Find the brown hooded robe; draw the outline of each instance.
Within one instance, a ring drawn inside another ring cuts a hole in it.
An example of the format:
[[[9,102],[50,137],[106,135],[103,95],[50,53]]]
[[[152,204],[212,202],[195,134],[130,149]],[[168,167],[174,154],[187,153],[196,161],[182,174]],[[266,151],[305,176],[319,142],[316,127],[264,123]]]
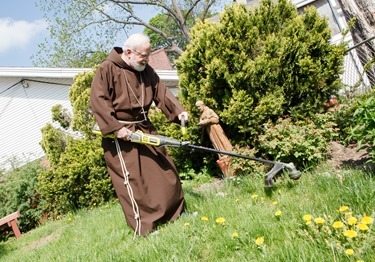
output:
[[[178,123],[178,115],[184,111],[177,99],[163,83],[153,69],[148,64],[143,72],[139,72],[133,69],[121,59],[122,48],[115,47],[103,63],[99,66],[92,82],[90,100],[91,108],[100,129],[103,135],[110,134],[124,126],[132,131],[140,130],[145,133],[156,135],[157,131],[149,119],[140,123],[124,124],[118,121],[136,121],[143,120],[142,106],[147,113],[153,102],[165,114],[168,120]],[[129,173],[129,183],[133,192],[135,202],[138,206],[141,224],[140,235],[146,235],[154,230],[159,223],[176,220],[184,208],[184,197],[181,185],[175,165],[164,147],[156,147],[129,142],[121,139],[116,139],[119,143],[126,168]],[[127,224],[136,231],[137,222],[127,188],[124,184],[124,176],[116,149],[115,139],[103,138],[102,145],[109,174],[126,218]]]

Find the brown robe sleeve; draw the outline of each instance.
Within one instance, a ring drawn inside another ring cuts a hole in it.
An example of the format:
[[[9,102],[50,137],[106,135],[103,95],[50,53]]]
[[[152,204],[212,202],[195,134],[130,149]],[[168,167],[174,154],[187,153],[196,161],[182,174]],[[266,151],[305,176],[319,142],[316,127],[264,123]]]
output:
[[[91,109],[95,116],[95,118],[103,135],[106,135],[120,129],[123,125],[116,119],[116,115],[111,98],[114,91],[114,87],[112,71],[117,72],[113,67],[112,63],[108,62],[103,62],[98,68],[95,75],[91,85],[90,102]]]
[[[160,80],[159,76],[155,73],[154,77],[156,82],[155,86],[154,101],[156,106],[164,113],[168,120],[172,122],[179,123],[178,115],[184,111],[185,111],[182,106],[178,100],[164,83]]]

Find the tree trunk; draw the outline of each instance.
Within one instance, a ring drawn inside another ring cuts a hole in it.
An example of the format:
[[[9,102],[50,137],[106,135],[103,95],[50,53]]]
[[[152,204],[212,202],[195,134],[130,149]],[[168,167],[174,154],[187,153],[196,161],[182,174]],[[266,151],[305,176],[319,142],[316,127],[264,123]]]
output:
[[[350,30],[354,43],[354,44],[358,44],[370,38],[375,35],[375,2],[372,0],[337,0],[339,3],[347,21],[349,21],[353,18],[357,18],[353,26]],[[363,65],[365,65],[374,58],[375,54],[375,40],[373,39],[360,46],[356,48],[357,54]],[[371,86],[375,84],[375,67],[373,63],[371,66],[367,65],[366,73],[369,78]]]
[[[353,28],[351,30],[354,40],[357,43],[361,42],[367,39],[371,36],[375,35],[375,2],[372,0],[336,0],[339,2],[344,13],[344,15],[347,20],[348,21],[354,17],[357,18]]]

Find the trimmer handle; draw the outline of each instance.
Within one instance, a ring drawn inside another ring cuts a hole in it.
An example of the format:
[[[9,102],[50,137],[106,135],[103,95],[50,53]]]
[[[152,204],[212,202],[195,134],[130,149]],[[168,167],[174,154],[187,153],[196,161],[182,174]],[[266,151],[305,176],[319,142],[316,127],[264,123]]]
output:
[[[186,123],[185,117],[183,114],[181,117],[181,128],[182,136],[185,140],[187,136],[187,132]]]

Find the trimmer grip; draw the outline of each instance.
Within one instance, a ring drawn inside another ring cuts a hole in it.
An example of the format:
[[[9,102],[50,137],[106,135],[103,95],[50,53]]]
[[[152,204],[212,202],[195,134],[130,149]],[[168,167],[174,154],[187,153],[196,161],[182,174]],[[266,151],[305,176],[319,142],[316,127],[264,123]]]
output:
[[[187,131],[185,117],[183,114],[181,117],[181,130],[183,138],[186,138],[187,136]]]
[[[132,142],[144,144],[155,146],[160,146],[161,144],[161,139],[156,136],[151,135],[142,133],[137,131],[138,132],[133,132],[128,134],[129,137],[131,141]]]

